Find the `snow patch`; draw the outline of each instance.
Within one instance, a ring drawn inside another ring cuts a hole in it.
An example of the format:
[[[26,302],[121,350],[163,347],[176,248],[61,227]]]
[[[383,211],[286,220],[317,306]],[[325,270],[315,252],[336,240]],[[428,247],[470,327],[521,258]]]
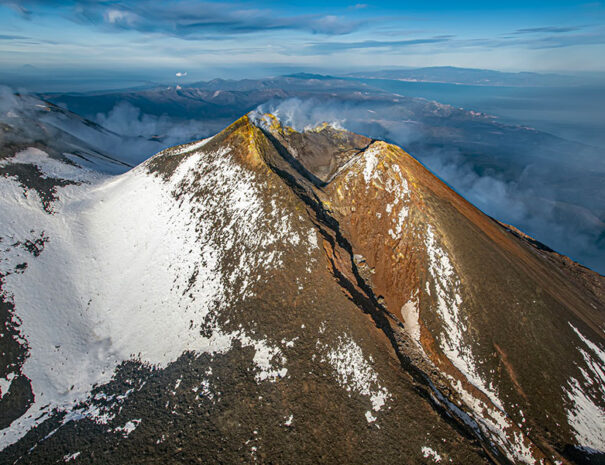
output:
[[[317,237],[317,232],[314,230],[310,230],[307,240],[311,248],[315,249],[319,249]]]
[[[431,448],[427,446],[423,446],[421,450],[422,453],[425,458],[430,458],[435,462],[441,462],[442,459],[440,455],[435,451]]]
[[[402,306],[401,310],[401,314],[403,319],[404,325],[406,331],[416,343],[420,345],[420,331],[419,312],[418,301],[415,299],[411,299]]]
[[[440,341],[441,349],[458,370],[478,389],[485,393],[496,407],[503,411],[502,406],[497,394],[492,386],[487,384],[478,372],[477,363],[470,347],[465,341],[464,334],[467,330],[461,310],[462,300],[459,289],[460,282],[456,275],[452,264],[446,251],[438,245],[432,226],[427,224],[427,231],[425,241],[428,259],[428,267],[436,292],[437,310],[444,324],[444,330],[441,334]]]
[[[16,376],[15,373],[10,373],[5,377],[7,378],[0,378],[0,399],[2,399],[9,391],[13,380]]]
[[[207,144],[213,138],[211,137],[206,139],[205,139],[185,145],[171,151],[171,155],[179,155],[197,150]]]
[[[81,453],[82,452],[76,452],[72,454],[68,454],[63,457],[64,462],[69,462],[78,458]]]
[[[114,428],[115,433],[116,432],[120,432],[122,433],[124,437],[128,437],[139,425],[141,423],[141,419],[135,419],[129,421],[123,426]]]
[[[255,377],[258,382],[268,380],[274,381],[285,377],[287,373],[287,368],[274,366],[273,361],[277,360],[281,365],[285,364],[286,360],[279,348],[269,346],[265,340],[254,341],[244,336],[240,339],[244,345],[247,343],[254,346],[256,352],[255,353],[253,360],[259,370]]]
[[[350,336],[346,335],[338,337],[338,344],[334,347],[323,346],[319,341],[318,344],[328,351],[320,361],[327,362],[332,366],[336,373],[339,384],[348,392],[352,391],[369,398],[372,405],[372,409],[376,412],[380,411],[391,396],[387,389],[381,385],[378,379],[378,374],[364,356],[361,348]]]
[[[50,157],[47,153],[37,148],[31,147],[16,153],[13,157],[0,160],[0,165],[5,165],[10,163],[15,164],[33,164],[42,172],[44,178],[58,178],[78,182],[89,181],[93,178],[99,178],[103,175],[82,168],[78,166],[70,165]]]
[[[575,436],[580,447],[588,448],[601,452],[605,452],[605,410],[596,403],[601,402],[605,399],[605,351],[584,336],[576,327],[568,323],[586,348],[577,347],[585,362],[584,367],[580,367],[582,381],[573,377],[569,379],[566,393],[572,405],[567,410],[568,422],[575,432]]]
[[[363,174],[365,181],[368,186],[374,177],[376,177],[376,169],[380,161],[379,155],[380,153],[380,148],[375,145],[371,145],[363,154],[363,162],[364,160]]]

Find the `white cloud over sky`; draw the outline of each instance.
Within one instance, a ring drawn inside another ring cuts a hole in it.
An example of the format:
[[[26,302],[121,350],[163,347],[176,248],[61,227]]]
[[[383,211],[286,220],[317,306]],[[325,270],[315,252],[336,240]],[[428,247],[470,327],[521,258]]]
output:
[[[19,2],[0,0],[0,66],[11,67],[32,64],[39,67],[88,68],[125,70],[168,69],[173,77],[178,69],[189,69],[191,78],[202,71],[237,69],[237,74],[248,68],[253,72],[262,69],[287,67],[331,72],[356,70],[373,67],[450,65],[508,70],[590,70],[605,71],[605,63],[597,57],[605,55],[605,8],[600,3],[590,5],[556,0],[546,7],[535,1],[482,4],[478,6],[471,2],[426,2],[412,10],[399,2],[357,3],[312,1],[286,7],[278,2],[203,2],[191,0],[154,1],[86,0],[24,0]]]

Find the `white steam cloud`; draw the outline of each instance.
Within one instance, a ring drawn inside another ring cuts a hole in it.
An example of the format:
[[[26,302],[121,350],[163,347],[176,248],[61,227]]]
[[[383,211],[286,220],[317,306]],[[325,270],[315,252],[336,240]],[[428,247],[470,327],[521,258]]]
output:
[[[143,113],[140,109],[128,102],[122,101],[117,104],[107,113],[98,113],[95,118],[95,122],[107,129],[123,136],[131,137],[135,136],[144,138],[148,140],[152,139],[164,148],[202,138],[208,136],[215,127],[204,122],[195,120],[176,120],[164,115],[157,116]]]
[[[282,101],[279,104],[269,103],[261,105],[249,115],[256,121],[259,121],[264,113],[271,113],[279,119],[284,124],[293,128],[298,131],[315,128],[320,124],[325,122],[338,129],[344,129],[347,120],[346,116],[346,112],[339,111],[339,108],[322,105],[315,99],[310,99],[302,100],[298,98],[293,98]]]

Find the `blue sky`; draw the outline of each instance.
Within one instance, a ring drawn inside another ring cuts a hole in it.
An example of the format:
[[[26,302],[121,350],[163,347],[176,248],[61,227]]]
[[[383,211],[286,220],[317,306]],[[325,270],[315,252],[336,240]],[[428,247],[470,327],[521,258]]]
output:
[[[256,76],[279,70],[301,70],[333,73],[382,68],[446,65],[516,71],[605,71],[605,5],[600,2],[510,0],[506,2],[470,1],[388,1],[376,2],[316,1],[212,2],[188,0],[158,1],[118,1],[0,0],[0,68],[13,69],[29,64],[41,69],[84,70],[108,70],[142,76],[146,74],[172,76],[177,72],[188,72],[188,78]]]

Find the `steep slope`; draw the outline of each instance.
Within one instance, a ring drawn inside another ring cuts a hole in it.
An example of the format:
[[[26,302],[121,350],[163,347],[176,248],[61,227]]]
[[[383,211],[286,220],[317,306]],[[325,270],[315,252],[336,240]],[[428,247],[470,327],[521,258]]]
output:
[[[58,161],[69,172],[48,199],[10,173],[1,180],[0,212],[2,311],[7,326],[2,336],[0,460],[12,463],[54,463],[58,460],[107,463],[278,462],[311,463],[565,463],[598,460],[603,452],[603,278],[535,245],[531,240],[481,214],[399,148],[326,126],[299,133],[268,116],[244,117],[211,139],[166,150],[121,176],[110,177]]]
[[[318,183],[313,178],[313,166],[301,159],[301,165],[277,163],[309,200],[318,215],[338,225],[341,245],[351,256],[333,260],[335,268],[357,284],[373,301],[377,312],[384,314],[403,362],[421,371],[436,397],[513,461],[562,460],[561,453],[573,456],[573,445],[602,452],[605,444],[605,390],[603,341],[605,284],[602,277],[579,266],[485,216],[461,198],[399,148],[377,140],[345,162],[331,183]],[[260,121],[282,151],[293,152],[289,145],[299,143],[270,116]]]
[[[7,95],[0,95],[0,156],[0,160],[11,158],[17,153],[33,148],[44,151],[49,157],[68,164],[77,161],[80,165],[111,173],[121,173],[134,166],[125,161],[108,155],[91,144],[90,140],[110,139],[113,135],[101,127],[63,110],[51,104],[30,96]],[[61,120],[66,127],[79,128],[74,132],[84,133],[85,139],[77,137],[59,127]]]
[[[155,153],[166,147],[161,141],[148,139],[134,135],[120,135],[61,107],[32,95],[24,94],[15,94],[0,86],[0,160],[28,148],[36,148],[45,152],[52,158],[69,163],[74,163],[92,170],[112,174],[122,173],[148,158],[150,154]]]

